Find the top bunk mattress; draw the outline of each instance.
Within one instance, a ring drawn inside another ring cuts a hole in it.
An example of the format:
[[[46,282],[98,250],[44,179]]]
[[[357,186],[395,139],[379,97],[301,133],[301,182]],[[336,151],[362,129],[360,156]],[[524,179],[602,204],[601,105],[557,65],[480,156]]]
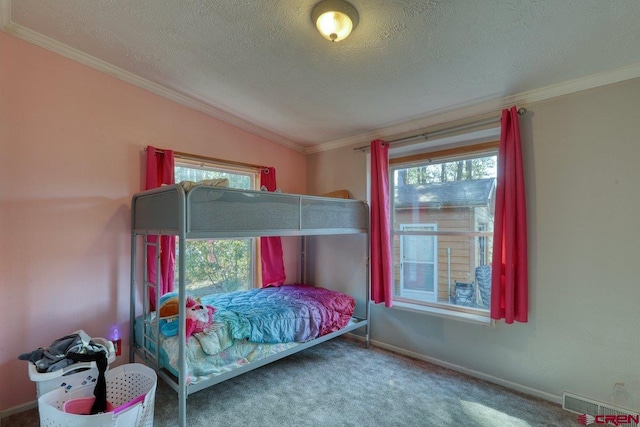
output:
[[[356,200],[242,190],[215,187],[199,186],[185,194],[183,187],[177,184],[137,193],[132,200],[132,224],[134,231],[158,230],[166,234],[178,234],[181,227],[185,229],[186,236],[194,238],[215,237],[242,237],[290,235],[367,233],[368,229],[368,206],[365,202]]]

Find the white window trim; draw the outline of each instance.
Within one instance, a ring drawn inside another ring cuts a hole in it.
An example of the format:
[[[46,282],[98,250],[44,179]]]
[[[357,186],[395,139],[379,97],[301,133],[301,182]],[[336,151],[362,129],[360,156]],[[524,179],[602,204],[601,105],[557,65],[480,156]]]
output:
[[[460,311],[449,308],[443,308],[432,306],[422,305],[398,300],[394,299],[391,309],[395,309],[399,310],[412,312],[425,315],[431,315],[449,319],[458,320],[473,323],[487,325],[496,323],[489,317],[489,313],[483,314],[478,314],[465,311]]]

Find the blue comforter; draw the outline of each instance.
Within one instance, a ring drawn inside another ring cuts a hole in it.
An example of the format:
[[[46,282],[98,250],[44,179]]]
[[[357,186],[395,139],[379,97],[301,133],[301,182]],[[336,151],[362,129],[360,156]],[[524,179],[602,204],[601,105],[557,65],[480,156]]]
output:
[[[214,294],[200,298],[203,304],[215,307],[214,322],[220,325],[224,325],[230,340],[244,339],[257,343],[271,343],[304,342],[343,328],[347,325],[353,313],[355,302],[353,298],[345,294],[313,286],[296,284],[265,288],[222,294]]]

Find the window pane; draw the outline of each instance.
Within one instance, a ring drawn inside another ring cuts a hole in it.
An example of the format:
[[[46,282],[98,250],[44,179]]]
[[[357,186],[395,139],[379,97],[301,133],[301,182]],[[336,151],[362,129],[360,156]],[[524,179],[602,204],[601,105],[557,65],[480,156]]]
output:
[[[434,238],[431,236],[405,236],[403,236],[404,241],[403,261],[411,261],[434,262]]]
[[[434,283],[433,279],[434,275],[434,264],[403,262],[404,290],[415,290],[429,292],[434,292]]]
[[[219,293],[250,289],[253,285],[254,269],[254,239],[250,238],[238,239],[188,240],[185,245],[185,285],[190,295],[199,296],[214,293]],[[192,181],[196,182],[208,179],[216,179],[227,178],[229,182],[229,188],[245,189],[249,190],[254,189],[255,173],[223,169],[214,165],[181,163],[176,163],[174,172],[176,182],[185,181]],[[179,271],[176,264],[176,279]],[[179,247],[176,243],[176,254]]]
[[[186,274],[185,279],[186,287],[192,295],[199,296],[214,293],[219,293],[250,289],[252,285],[251,263],[252,245],[252,239],[217,239],[215,240],[190,240],[186,242],[186,253],[185,260]]]
[[[491,260],[497,155],[476,156],[472,154],[467,158],[405,166],[397,166],[391,170],[392,192],[392,227],[394,250],[395,281],[394,292],[395,297],[423,302],[431,302],[444,306],[461,306],[480,309],[488,308],[488,296],[487,273]]]
[[[392,170],[393,182],[394,228],[398,230],[399,224],[418,223],[436,223],[439,231],[458,231],[462,230],[475,231],[480,222],[491,232],[493,228],[493,211],[495,191],[496,165],[497,156],[493,155],[484,157],[459,160],[437,164],[417,165],[409,167],[399,167]],[[464,221],[470,219],[469,210],[473,210],[475,221]]]
[[[221,169],[217,169],[212,166],[208,167],[204,165],[194,166],[187,164],[179,164],[177,162],[174,170],[176,182],[185,181],[192,181],[196,182],[208,179],[218,179],[227,178],[229,181],[229,188],[247,189],[248,190],[253,189],[253,174],[227,171]]]

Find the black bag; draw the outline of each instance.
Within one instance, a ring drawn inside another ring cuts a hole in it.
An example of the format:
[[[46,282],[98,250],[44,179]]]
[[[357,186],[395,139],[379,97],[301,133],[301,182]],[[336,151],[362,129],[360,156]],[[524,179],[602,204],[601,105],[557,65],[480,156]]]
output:
[[[108,365],[107,353],[106,349],[100,349],[96,351],[87,351],[86,353],[68,352],[67,357],[76,362],[96,362],[97,368],[99,372],[98,378],[93,392],[95,399],[91,409],[91,415],[93,415],[105,412],[107,407],[106,394],[106,382],[105,375]],[[95,344],[92,341],[91,344]]]

